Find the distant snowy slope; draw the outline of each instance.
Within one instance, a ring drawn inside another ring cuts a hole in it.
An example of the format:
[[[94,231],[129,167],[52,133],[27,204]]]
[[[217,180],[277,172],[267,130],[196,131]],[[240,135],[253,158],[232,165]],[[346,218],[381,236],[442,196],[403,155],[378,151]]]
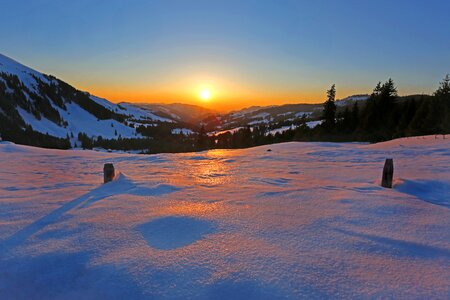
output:
[[[0,53],[0,73],[5,73],[9,75],[16,75],[23,84],[30,90],[35,92],[39,92],[38,87],[38,83],[37,79],[38,79],[45,83],[49,84],[51,80],[46,76],[30,68],[25,66],[10,58]]]
[[[339,106],[344,106],[352,104],[356,102],[366,101],[369,97],[369,95],[367,94],[364,94],[360,95],[353,95],[336,101],[336,105]]]
[[[207,118],[203,122],[206,126],[207,130],[211,132],[219,130],[226,130],[236,128],[249,126],[252,127],[264,125],[273,129],[280,128],[298,123],[301,119],[305,117],[307,121],[311,121],[319,119],[321,116],[321,104],[286,104],[284,105],[275,105],[262,107],[260,106],[254,106],[225,114]]]
[[[120,102],[119,107],[124,108],[123,113],[127,114],[129,117],[138,120],[149,120],[161,122],[166,122],[171,123],[176,122],[172,119],[171,119],[159,116],[155,114],[149,110],[130,103],[121,103]]]
[[[136,131],[135,127],[141,124],[147,124],[152,123],[155,127],[160,123],[175,123],[172,119],[160,117],[147,110],[130,105],[117,105],[105,99],[97,97],[76,89],[68,84],[54,77],[46,75],[25,66],[5,56],[0,54],[0,113],[7,117],[5,126],[17,126],[22,129],[31,128],[35,131],[55,137],[62,138],[70,137],[74,146],[78,133],[84,133],[91,137],[100,137],[112,139],[120,137],[142,137]],[[0,136],[2,134],[0,125]],[[131,122],[134,126],[130,127]]]
[[[321,123],[323,111],[323,103],[311,104],[300,103],[298,104],[291,104],[264,106],[255,106],[208,118],[203,121],[207,129],[211,132],[215,132],[219,130],[227,130],[235,128],[239,128],[248,126],[252,127],[261,126],[265,126],[270,129],[270,133],[274,134],[283,132],[290,128],[296,127],[301,122],[306,121],[307,126],[314,127]],[[369,98],[369,95],[363,94],[346,97],[335,102],[339,110],[343,110],[346,106],[351,105],[356,102],[363,102]]]
[[[90,99],[101,105],[110,110],[119,113],[117,112],[121,112],[120,111],[119,107],[115,104],[111,102],[106,99],[91,95],[90,94]]]
[[[119,103],[124,106],[130,105],[142,108],[164,118],[169,118],[177,122],[181,122],[193,125],[198,126],[203,119],[209,117],[209,116],[219,114],[213,110],[209,109],[199,106],[190,104],[178,103],[162,104],[164,103],[135,103]]]

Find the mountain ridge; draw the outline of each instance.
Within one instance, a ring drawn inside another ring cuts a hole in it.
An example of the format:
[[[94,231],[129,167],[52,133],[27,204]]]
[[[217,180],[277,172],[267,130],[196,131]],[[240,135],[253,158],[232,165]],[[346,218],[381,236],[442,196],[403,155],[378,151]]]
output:
[[[35,131],[42,139],[42,135],[60,139],[68,139],[71,147],[77,146],[78,134],[85,134],[90,137],[116,139],[120,137],[137,138],[144,137],[137,130],[137,126],[157,126],[163,123],[168,123],[175,129],[178,121],[170,118],[158,116],[147,110],[135,106],[114,104],[106,99],[94,96],[87,92],[79,90],[67,83],[51,75],[43,74],[16,61],[0,53],[0,113],[3,117],[0,126],[0,135],[5,137],[12,136],[22,136],[22,139],[27,139],[25,132]]]

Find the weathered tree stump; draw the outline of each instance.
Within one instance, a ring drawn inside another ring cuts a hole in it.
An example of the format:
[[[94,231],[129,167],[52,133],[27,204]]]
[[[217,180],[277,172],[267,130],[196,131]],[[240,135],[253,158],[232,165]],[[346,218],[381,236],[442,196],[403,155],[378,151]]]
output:
[[[383,170],[381,186],[387,188],[392,188],[393,178],[394,167],[393,163],[393,159],[386,159]]]
[[[103,171],[104,173],[104,183],[106,183],[112,181],[115,175],[115,172],[114,167],[112,163],[107,163],[105,164],[104,165]]]

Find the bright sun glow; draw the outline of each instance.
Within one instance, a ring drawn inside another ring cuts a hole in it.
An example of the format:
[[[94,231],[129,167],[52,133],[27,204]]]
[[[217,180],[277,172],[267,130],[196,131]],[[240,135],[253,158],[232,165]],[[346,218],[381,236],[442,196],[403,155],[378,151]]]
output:
[[[200,98],[204,101],[209,101],[212,96],[212,94],[210,90],[208,89],[201,89],[199,94]]]

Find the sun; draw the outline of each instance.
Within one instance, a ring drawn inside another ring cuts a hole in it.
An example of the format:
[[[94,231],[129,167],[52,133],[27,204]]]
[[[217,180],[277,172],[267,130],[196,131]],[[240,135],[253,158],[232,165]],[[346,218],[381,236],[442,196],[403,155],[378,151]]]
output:
[[[208,89],[201,89],[199,93],[199,96],[201,100],[205,101],[209,101],[211,99],[212,95],[211,91]]]

